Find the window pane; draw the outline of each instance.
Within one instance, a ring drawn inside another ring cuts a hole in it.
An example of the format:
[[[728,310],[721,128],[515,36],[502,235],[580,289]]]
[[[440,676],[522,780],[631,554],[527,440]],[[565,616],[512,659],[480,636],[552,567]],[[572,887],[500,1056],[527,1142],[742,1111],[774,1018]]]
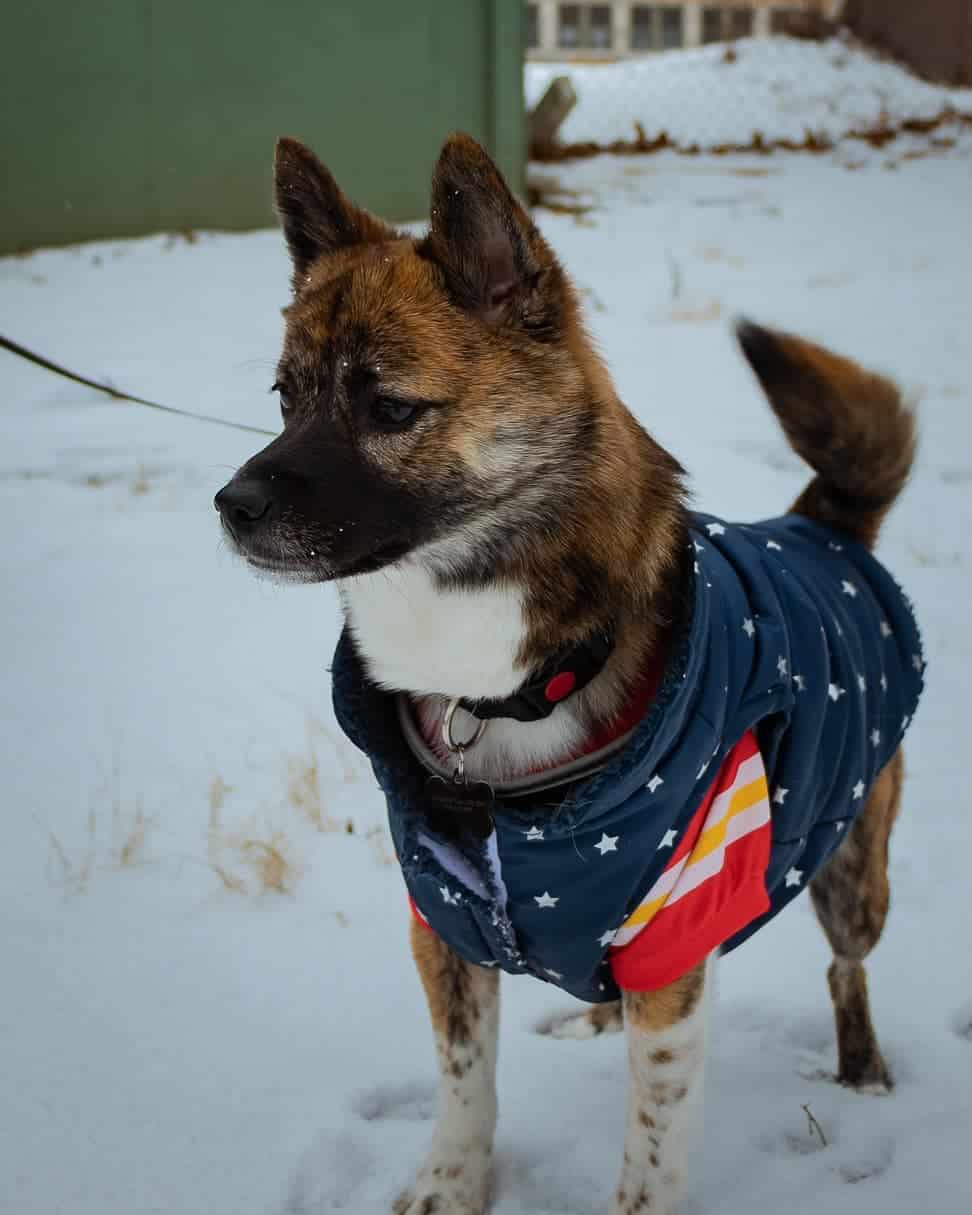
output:
[[[735,38],[749,37],[752,33],[753,25],[753,13],[751,8],[733,8],[730,13],[730,37]]]
[[[702,11],[702,43],[709,43],[721,41],[723,37],[723,9],[715,7],[705,7]]]
[[[684,41],[683,32],[683,14],[682,9],[669,6],[661,8],[661,44],[666,49],[672,49],[681,47]]]
[[[595,5],[590,7],[589,14],[589,45],[593,48],[601,50],[610,49],[612,42],[611,17],[611,7],[607,5]]]
[[[537,49],[539,46],[539,17],[537,4],[527,4],[525,14],[525,26],[526,44],[528,49]]]
[[[654,8],[646,6],[634,6],[631,11],[631,48],[637,50],[648,50],[656,46],[654,32]]]
[[[558,33],[558,45],[563,48],[573,49],[578,47],[580,40],[580,5],[560,5],[559,10]]]

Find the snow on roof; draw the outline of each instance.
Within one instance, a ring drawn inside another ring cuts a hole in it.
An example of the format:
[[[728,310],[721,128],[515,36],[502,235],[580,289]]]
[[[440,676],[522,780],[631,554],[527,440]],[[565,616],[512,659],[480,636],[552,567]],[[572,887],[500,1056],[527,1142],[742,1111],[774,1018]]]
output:
[[[809,136],[832,143],[854,133],[882,132],[906,122],[929,122],[953,111],[972,118],[972,89],[952,89],[927,83],[896,64],[878,58],[839,39],[818,42],[778,37],[743,39],[731,45],[715,44],[696,49],[670,51],[608,64],[528,63],[525,84],[528,105],[534,105],[554,76],[569,75],[579,100],[559,131],[561,144],[593,143],[604,148],[619,141],[656,140],[664,134],[673,146],[706,149],[783,141],[801,143]]]

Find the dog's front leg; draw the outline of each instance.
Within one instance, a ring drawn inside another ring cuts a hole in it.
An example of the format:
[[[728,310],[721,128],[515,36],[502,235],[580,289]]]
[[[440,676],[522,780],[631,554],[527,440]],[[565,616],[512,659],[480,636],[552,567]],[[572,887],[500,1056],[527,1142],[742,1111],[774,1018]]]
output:
[[[497,1112],[495,1080],[499,1003],[499,971],[469,965],[425,927],[413,922],[411,930],[412,951],[426,992],[436,1043],[440,1075],[437,1120],[432,1146],[412,1189],[403,1194],[394,1205],[395,1215],[481,1215],[485,1211],[490,1159]]]
[[[623,1006],[630,1070],[624,1161],[621,1180],[611,1215],[675,1215],[684,1185],[694,1109],[701,1095],[705,1031],[703,995],[706,963],[700,965],[666,988],[653,992],[624,992]]]

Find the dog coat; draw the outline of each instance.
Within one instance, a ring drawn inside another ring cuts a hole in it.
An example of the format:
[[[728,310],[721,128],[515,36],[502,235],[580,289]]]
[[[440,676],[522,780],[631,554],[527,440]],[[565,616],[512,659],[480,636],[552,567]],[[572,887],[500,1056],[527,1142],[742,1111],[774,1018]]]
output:
[[[391,832],[414,911],[443,940],[470,963],[538,976],[591,1003],[616,999],[620,989],[651,990],[667,985],[718,948],[729,952],[782,909],[826,862],[866,803],[868,791],[901,742],[923,687],[924,654],[910,604],[888,572],[867,550],[842,534],[795,515],[753,524],[732,524],[704,515],[691,516],[693,563],[692,615],[673,647],[653,701],[623,743],[593,775],[526,797],[505,797],[497,787],[489,838],[437,835],[422,808],[429,772],[403,734],[395,697],[370,682],[347,628],[341,636],[332,666],[335,712],[344,732],[368,755],[387,802]]]

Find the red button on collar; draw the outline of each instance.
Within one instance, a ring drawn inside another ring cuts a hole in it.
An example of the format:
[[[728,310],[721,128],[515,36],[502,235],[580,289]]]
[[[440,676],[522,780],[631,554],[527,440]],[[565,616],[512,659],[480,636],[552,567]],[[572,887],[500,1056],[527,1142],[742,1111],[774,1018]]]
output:
[[[551,703],[555,703],[567,697],[574,689],[576,682],[576,675],[570,671],[564,671],[551,678],[544,690],[545,699]]]

